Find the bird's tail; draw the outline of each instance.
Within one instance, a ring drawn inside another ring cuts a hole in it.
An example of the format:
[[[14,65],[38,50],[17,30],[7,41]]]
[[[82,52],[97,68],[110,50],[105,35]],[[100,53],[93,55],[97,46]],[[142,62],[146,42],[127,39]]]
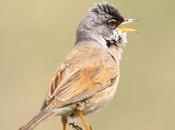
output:
[[[32,118],[29,122],[17,130],[31,130],[35,128],[35,127],[39,125],[40,122],[53,114],[48,108],[46,108],[42,110],[38,113],[40,114],[38,114]]]

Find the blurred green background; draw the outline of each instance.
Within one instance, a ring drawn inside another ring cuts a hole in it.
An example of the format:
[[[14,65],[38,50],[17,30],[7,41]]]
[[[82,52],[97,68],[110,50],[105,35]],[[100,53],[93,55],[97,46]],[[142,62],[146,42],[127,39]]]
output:
[[[63,0],[0,0],[0,98],[0,130],[15,130],[27,121],[38,112],[46,95],[50,79],[66,53],[72,48],[74,41],[76,28],[79,22],[86,13],[88,8],[99,0]],[[140,30],[140,33],[134,34],[129,34],[128,39],[129,43],[125,49],[121,65],[121,77],[119,87],[116,95],[109,107],[102,110],[87,117],[89,121],[95,130],[170,130],[175,129],[175,81],[174,77],[175,73],[175,62],[174,58],[175,54],[175,25],[174,6],[175,2],[172,0],[109,0],[107,1],[115,5],[126,18],[139,18],[141,22],[130,25]],[[44,121],[36,130],[61,130],[62,128],[58,117],[53,117]]]

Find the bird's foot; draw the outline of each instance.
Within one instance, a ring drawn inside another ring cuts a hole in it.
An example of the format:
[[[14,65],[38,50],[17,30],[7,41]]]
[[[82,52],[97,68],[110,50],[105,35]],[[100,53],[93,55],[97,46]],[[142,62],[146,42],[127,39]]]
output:
[[[69,123],[69,127],[70,126],[75,129],[78,130],[83,130],[80,126],[76,125],[73,121],[72,123]]]
[[[92,126],[90,126],[90,130],[93,130]]]

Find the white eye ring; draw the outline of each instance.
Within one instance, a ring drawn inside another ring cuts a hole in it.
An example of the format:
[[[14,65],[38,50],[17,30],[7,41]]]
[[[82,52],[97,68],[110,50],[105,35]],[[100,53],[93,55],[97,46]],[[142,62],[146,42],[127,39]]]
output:
[[[107,23],[108,26],[113,29],[117,27],[117,21],[114,19],[110,19],[112,20],[108,20]]]

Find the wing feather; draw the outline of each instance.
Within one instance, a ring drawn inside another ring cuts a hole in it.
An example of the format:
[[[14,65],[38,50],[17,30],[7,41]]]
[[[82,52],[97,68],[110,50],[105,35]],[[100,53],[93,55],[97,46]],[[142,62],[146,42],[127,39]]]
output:
[[[67,57],[64,62],[61,66],[56,73],[54,77],[51,81],[49,90],[46,102],[50,101],[54,98],[62,102],[61,106],[76,102],[81,101],[93,95],[97,92],[102,90],[106,87],[107,87],[113,77],[117,74],[118,70],[117,66],[114,60],[104,49],[100,48],[96,48],[88,46],[88,47],[82,46],[84,47],[78,46],[77,48],[67,55],[68,59]],[[83,51],[88,52],[88,54],[83,53]]]

